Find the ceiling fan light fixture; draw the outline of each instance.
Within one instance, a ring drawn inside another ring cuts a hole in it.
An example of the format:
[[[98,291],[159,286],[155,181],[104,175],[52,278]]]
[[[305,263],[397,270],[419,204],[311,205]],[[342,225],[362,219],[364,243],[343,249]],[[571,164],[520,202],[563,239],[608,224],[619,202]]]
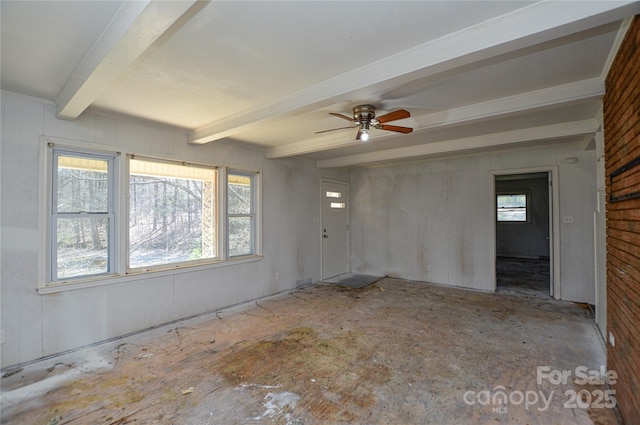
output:
[[[359,140],[363,142],[365,142],[369,140],[369,133],[370,125],[369,121],[364,120],[366,121],[361,122],[360,127],[359,136]]]
[[[369,140],[369,134],[367,129],[363,129],[361,132],[360,139],[361,141],[365,142]]]

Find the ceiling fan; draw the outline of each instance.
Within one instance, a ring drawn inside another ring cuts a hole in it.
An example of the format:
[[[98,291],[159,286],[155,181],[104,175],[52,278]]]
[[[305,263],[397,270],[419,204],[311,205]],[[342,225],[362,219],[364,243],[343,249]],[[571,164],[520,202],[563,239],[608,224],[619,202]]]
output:
[[[414,129],[407,127],[383,124],[388,122],[411,117],[410,113],[403,109],[397,110],[378,117],[375,116],[375,107],[371,105],[358,105],[353,108],[353,119],[340,113],[329,113],[330,115],[347,120],[355,125],[316,132],[316,134],[332,131],[358,127],[359,129],[355,140],[366,141],[369,139],[369,130],[372,128],[402,133],[406,134],[411,133]]]

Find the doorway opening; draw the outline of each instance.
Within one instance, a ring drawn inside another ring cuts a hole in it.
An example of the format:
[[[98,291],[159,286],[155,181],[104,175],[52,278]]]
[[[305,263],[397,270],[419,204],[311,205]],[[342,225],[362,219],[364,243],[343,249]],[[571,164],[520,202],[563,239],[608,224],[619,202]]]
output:
[[[544,297],[553,296],[552,249],[552,211],[551,172],[537,172],[495,176],[496,236],[496,292],[513,292]]]

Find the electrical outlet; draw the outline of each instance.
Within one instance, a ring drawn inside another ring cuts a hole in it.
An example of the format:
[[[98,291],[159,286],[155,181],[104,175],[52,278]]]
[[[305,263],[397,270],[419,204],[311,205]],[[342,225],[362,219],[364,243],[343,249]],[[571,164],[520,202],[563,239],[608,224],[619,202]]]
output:
[[[563,218],[563,223],[566,224],[570,224],[574,223],[574,216],[572,215],[564,215]]]
[[[276,281],[280,279],[280,275],[279,272],[276,272],[275,275],[275,279]]]

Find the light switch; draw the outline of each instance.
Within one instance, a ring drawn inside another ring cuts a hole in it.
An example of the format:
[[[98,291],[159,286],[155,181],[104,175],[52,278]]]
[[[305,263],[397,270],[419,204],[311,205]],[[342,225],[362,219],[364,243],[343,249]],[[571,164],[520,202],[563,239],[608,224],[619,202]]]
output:
[[[567,224],[571,224],[574,223],[574,216],[572,215],[564,215],[563,218],[563,223]]]

